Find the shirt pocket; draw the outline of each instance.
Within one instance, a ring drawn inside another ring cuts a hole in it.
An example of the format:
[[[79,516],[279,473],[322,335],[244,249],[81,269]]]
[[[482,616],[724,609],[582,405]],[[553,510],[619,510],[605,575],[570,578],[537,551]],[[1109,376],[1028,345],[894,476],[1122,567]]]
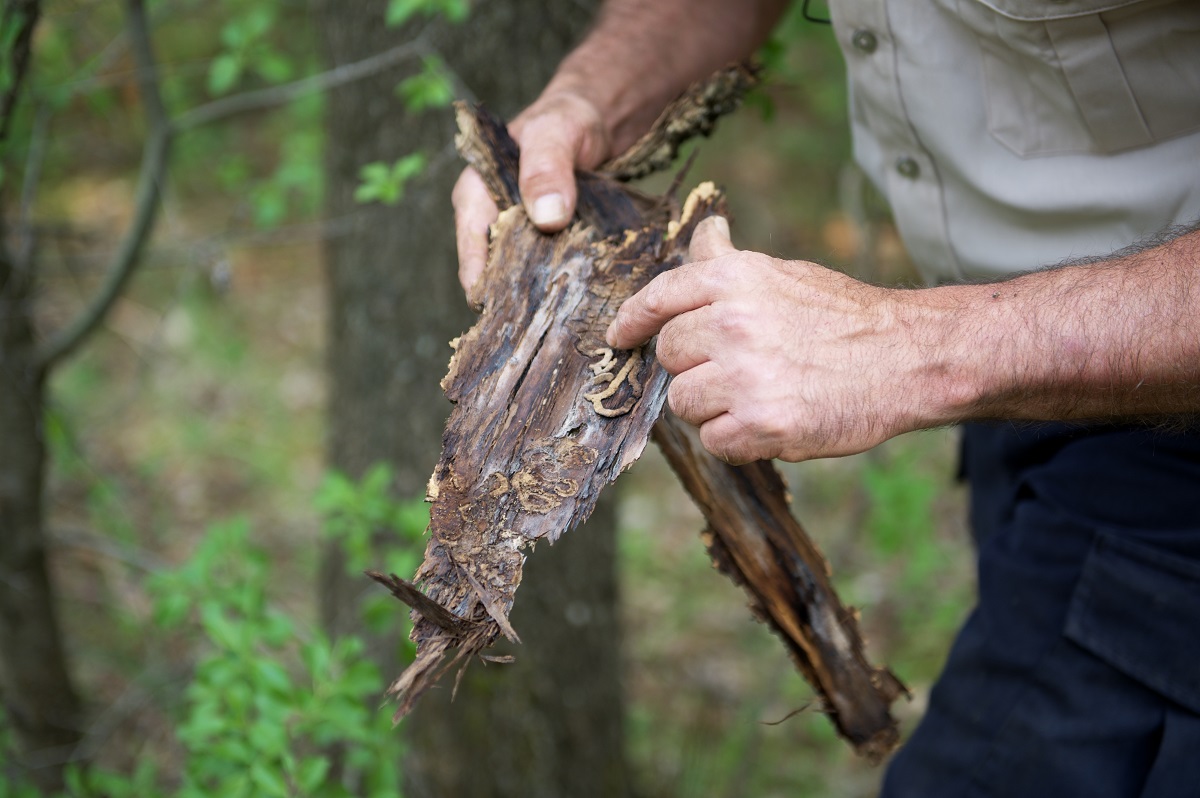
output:
[[[1019,156],[1077,153],[1107,154],[1140,147],[1200,129],[1200,3],[1190,0],[958,0],[959,16],[975,36],[980,47],[989,133]]]
[[[1064,631],[1066,637],[1136,681],[1194,713],[1200,714],[1200,562],[1157,547],[1102,531],[1097,536],[1073,594]]]

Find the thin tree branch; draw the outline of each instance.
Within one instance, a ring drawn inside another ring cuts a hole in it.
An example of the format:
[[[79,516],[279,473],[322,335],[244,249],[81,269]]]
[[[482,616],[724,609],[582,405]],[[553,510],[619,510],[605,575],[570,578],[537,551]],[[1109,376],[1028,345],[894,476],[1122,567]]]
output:
[[[364,59],[339,66],[333,69],[286,84],[229,96],[200,106],[185,112],[175,119],[174,128],[179,132],[241,113],[278,106],[307,95],[329,90],[359,80],[416,57],[429,55],[433,52],[421,34],[414,39]]]
[[[7,62],[0,70],[7,73],[7,85],[0,88],[0,142],[6,138],[27,69],[31,51],[33,33],[40,15],[40,0],[5,0],[0,16],[0,37],[11,38],[0,58]]]
[[[139,89],[147,123],[147,131],[136,199],[134,217],[111,262],[104,284],[88,305],[72,323],[53,337],[39,350],[36,360],[40,368],[49,369],[71,353],[98,327],[121,293],[136,267],[143,248],[154,226],[168,164],[173,132],[161,95],[143,0],[127,0],[127,20],[131,46],[139,73]]]
[[[32,131],[30,147],[27,159],[18,211],[16,232],[18,236],[15,258],[18,269],[28,272],[33,268],[33,254],[37,237],[37,233],[32,216],[48,141],[49,125],[53,112],[48,104],[42,104],[37,111]]]

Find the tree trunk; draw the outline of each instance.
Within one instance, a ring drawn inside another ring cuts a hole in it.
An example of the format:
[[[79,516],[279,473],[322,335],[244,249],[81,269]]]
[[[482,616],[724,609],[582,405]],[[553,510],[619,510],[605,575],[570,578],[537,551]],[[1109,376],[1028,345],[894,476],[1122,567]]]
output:
[[[62,768],[79,738],[80,705],[68,673],[56,611],[57,604],[48,574],[43,523],[43,489],[45,458],[43,424],[45,380],[42,371],[34,365],[29,276],[13,266],[6,252],[0,252],[0,491],[0,696],[25,760],[22,764],[35,783],[46,792],[62,786]]]
[[[413,70],[397,69],[337,90],[328,99],[326,209],[339,232],[326,249],[331,318],[328,360],[331,377],[329,463],[353,477],[378,460],[393,463],[402,495],[421,495],[440,451],[441,431],[450,408],[438,386],[451,351],[446,344],[474,321],[457,284],[449,190],[461,166],[449,148],[455,130],[450,113],[407,114],[393,92],[397,82]],[[612,511],[602,506],[584,528],[540,557],[526,575],[523,602],[512,620],[528,630],[516,665],[473,669],[463,680],[457,702],[450,703],[448,690],[429,696],[407,722],[412,754],[405,766],[412,796],[620,796],[628,793],[623,757]],[[426,31],[430,42],[471,93],[502,115],[511,115],[535,97],[562,56],[590,19],[590,2],[499,0],[473,5],[469,20],[457,26],[435,20]],[[353,4],[315,0],[323,56],[330,67],[389,48],[413,31],[383,28],[384,0]],[[391,162],[419,149],[432,155],[429,172],[409,186],[404,203],[394,208],[354,203],[359,167],[371,161]],[[321,598],[325,626],[336,632],[351,628],[355,598],[367,586],[365,580],[347,578],[337,552],[329,552],[323,563]]]
[[[15,762],[44,793],[63,786],[63,766],[80,738],[80,704],[69,675],[56,611],[57,603],[48,573],[43,522],[43,493],[46,453],[43,425],[46,373],[36,360],[32,307],[35,290],[31,263],[15,261],[7,244],[4,220],[8,196],[0,187],[0,696],[8,722],[14,730],[23,761]],[[7,135],[20,100],[41,5],[37,0],[6,0],[0,13],[4,33],[12,35],[0,57],[0,68],[9,78],[0,95],[0,146]],[[12,164],[3,164],[9,174],[17,173]]]

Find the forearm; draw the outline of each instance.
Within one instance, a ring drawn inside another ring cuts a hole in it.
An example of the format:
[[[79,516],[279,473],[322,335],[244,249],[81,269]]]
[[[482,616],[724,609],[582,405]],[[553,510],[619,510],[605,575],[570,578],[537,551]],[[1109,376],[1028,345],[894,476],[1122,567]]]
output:
[[[924,354],[920,370],[928,403],[924,409],[934,423],[976,419],[1085,420],[1122,419],[1200,413],[1200,230],[1192,231],[1151,249],[1089,265],[1063,267],[988,285],[950,286],[916,292],[922,301],[912,304],[903,320]]]
[[[766,38],[787,5],[789,0],[747,0],[738,3],[725,0],[607,0],[591,33],[562,63],[543,94],[564,90],[582,94],[601,112],[615,154],[623,151],[647,130],[664,106],[690,84],[729,63],[749,56]]]

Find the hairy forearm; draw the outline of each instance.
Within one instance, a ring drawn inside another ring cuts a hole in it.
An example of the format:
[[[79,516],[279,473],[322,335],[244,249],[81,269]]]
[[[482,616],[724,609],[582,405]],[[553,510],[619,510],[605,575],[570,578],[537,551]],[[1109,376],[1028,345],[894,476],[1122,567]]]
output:
[[[936,422],[996,418],[1043,420],[1104,420],[1159,417],[1200,412],[1200,230],[1193,230],[1153,247],[1086,265],[1066,266],[987,285],[950,286],[916,292],[921,296],[903,319],[922,353],[926,408]]]
[[[742,3],[725,0],[607,0],[591,33],[562,63],[545,91],[566,90],[582,94],[594,104],[605,121],[614,154],[623,151],[647,130],[664,106],[691,83],[706,76],[730,62],[748,57],[765,39],[787,5],[789,0],[746,0]]]

